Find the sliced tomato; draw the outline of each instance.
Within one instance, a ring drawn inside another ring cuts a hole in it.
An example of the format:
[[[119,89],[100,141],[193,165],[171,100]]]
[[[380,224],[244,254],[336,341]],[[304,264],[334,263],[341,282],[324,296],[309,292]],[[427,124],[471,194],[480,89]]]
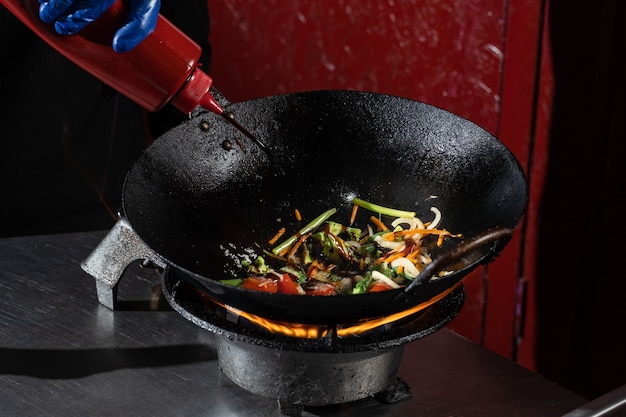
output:
[[[302,293],[302,289],[299,284],[292,279],[289,274],[284,273],[280,274],[280,278],[278,280],[278,292],[285,294],[293,294],[297,295]]]
[[[322,282],[318,282],[307,287],[305,290],[306,295],[320,296],[335,295],[335,289],[333,285],[328,283]]]
[[[249,277],[244,279],[243,284],[243,288],[259,291],[273,293],[277,293],[279,289],[279,285],[278,280],[264,277]]]
[[[378,292],[385,291],[393,289],[391,286],[384,283],[379,282],[375,282],[368,290],[368,292]]]

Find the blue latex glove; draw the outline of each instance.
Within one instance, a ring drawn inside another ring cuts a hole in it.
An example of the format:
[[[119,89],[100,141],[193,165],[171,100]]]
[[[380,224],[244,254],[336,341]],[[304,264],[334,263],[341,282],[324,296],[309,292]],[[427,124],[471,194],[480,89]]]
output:
[[[39,11],[41,19],[48,24],[54,22],[57,33],[64,35],[73,35],[95,20],[117,0],[39,0],[41,5]],[[126,52],[134,48],[148,36],[155,29],[160,8],[161,0],[130,0],[131,7],[129,16],[124,26],[117,30],[112,42],[113,49],[117,52]]]

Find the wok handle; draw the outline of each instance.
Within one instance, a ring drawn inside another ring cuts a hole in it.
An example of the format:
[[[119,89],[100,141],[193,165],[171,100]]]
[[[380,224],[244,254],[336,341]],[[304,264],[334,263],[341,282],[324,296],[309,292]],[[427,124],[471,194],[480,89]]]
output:
[[[483,250],[488,245],[492,245],[484,255],[479,256],[462,267],[464,269],[476,266],[482,263],[487,263],[491,261],[510,239],[513,233],[513,229],[509,228],[494,228],[489,229],[467,239],[462,241],[446,252],[434,258],[432,262],[425,266],[418,276],[409,284],[399,296],[407,295],[417,290],[419,286],[428,282],[452,263],[473,252]],[[438,279],[443,280],[447,278],[445,276]]]
[[[162,258],[142,241],[125,218],[120,218],[104,238],[81,264],[83,270],[95,278],[98,302],[114,311],[117,295],[117,285],[126,268],[133,262],[137,260],[145,260],[160,268],[165,268],[166,264]]]

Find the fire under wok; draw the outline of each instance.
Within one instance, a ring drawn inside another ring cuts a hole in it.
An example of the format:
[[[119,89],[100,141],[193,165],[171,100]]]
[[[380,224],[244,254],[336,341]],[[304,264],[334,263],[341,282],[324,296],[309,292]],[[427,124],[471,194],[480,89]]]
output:
[[[331,324],[387,315],[420,304],[449,289],[480,264],[491,262],[505,246],[527,205],[527,183],[518,161],[498,139],[468,120],[438,108],[404,98],[373,93],[335,90],[287,94],[229,104],[224,108],[270,149],[274,159],[219,117],[199,110],[187,121],[162,135],[144,152],[129,171],[124,185],[121,213],[141,240],[161,257],[168,271],[220,302],[270,319],[304,323]],[[334,221],[348,222],[354,197],[381,205],[415,212],[419,218],[432,219],[431,206],[443,213],[440,227],[464,237],[448,240],[432,251],[433,267],[410,287],[356,295],[312,296],[264,293],[223,284],[219,280],[229,279],[238,266],[236,256],[252,249],[259,255],[280,227],[294,234],[302,225],[293,214],[297,208],[305,223],[331,208],[337,208]],[[441,279],[429,279],[443,267],[455,271]]]

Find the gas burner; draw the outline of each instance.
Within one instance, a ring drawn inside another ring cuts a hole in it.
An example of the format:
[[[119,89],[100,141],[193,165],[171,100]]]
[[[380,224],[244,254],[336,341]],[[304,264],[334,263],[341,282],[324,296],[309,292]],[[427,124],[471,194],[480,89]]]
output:
[[[342,337],[338,335],[337,326],[333,326],[320,337],[305,338],[273,333],[233,316],[232,312],[217,305],[212,305],[204,294],[169,269],[162,276],[163,293],[169,304],[186,319],[215,334],[220,368],[228,378],[244,389],[255,394],[277,399],[284,415],[298,415],[304,406],[318,406],[349,402],[373,396],[384,402],[394,402],[410,397],[410,390],[397,375],[405,344],[434,333],[452,321],[460,311],[465,299],[464,289],[461,285],[437,302],[408,317],[359,334]]]

